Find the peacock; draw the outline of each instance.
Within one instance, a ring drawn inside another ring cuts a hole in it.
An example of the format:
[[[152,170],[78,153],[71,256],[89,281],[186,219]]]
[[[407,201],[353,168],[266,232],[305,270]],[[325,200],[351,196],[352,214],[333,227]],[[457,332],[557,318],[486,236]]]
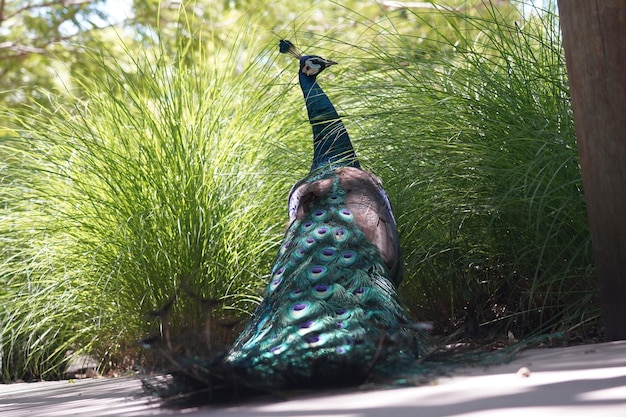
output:
[[[330,100],[317,82],[317,77],[336,62],[314,55],[302,55],[289,40],[280,40],[280,52],[292,54],[299,62],[298,76],[313,134],[313,159],[309,173],[292,187],[288,200],[289,225],[271,270],[271,275],[260,304],[226,356],[225,361],[248,380],[275,386],[306,386],[359,383],[373,373],[392,369],[405,362],[414,362],[418,355],[418,339],[411,321],[399,303],[396,290],[403,276],[403,263],[396,223],[389,200],[378,177],[361,167],[344,124]]]
[[[164,387],[150,378],[144,378],[144,387],[168,400],[192,397],[199,401],[215,401],[297,387],[304,388],[356,385],[379,376],[385,379],[415,364],[420,354],[421,335],[399,302],[396,290],[403,276],[403,263],[396,224],[389,200],[378,177],[362,168],[352,146],[347,130],[332,103],[316,81],[319,73],[337,63],[312,54],[303,56],[288,40],[280,40],[280,51],[295,56],[299,62],[298,76],[313,133],[313,160],[308,175],[293,186],[288,197],[289,224],[275,260],[262,300],[231,347],[225,353],[210,359],[178,358],[152,341],[144,342],[178,367]]]

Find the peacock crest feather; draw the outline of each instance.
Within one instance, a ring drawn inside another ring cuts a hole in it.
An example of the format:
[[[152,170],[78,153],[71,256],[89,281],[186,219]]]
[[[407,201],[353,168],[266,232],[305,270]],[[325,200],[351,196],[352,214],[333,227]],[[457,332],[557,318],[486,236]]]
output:
[[[226,361],[256,380],[270,381],[274,385],[310,385],[318,383],[326,386],[333,381],[349,383],[363,379],[375,368],[382,369],[389,368],[400,361],[414,361],[417,356],[417,340],[408,317],[399,304],[396,289],[402,277],[402,261],[396,224],[389,201],[378,177],[361,169],[344,124],[330,101],[317,82],[316,77],[326,68],[337,63],[315,56],[302,56],[289,41],[280,41],[280,51],[296,56],[300,62],[299,79],[313,132],[313,162],[308,176],[295,184],[290,193],[288,205],[290,224],[271,271],[271,276],[261,303],[229,352]]]

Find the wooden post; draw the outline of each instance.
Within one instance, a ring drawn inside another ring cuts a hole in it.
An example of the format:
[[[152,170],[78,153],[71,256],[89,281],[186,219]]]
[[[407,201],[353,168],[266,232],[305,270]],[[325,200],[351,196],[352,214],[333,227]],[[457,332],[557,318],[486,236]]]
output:
[[[626,0],[558,0],[558,5],[567,65],[586,203],[601,300],[605,334],[608,340],[626,340]]]

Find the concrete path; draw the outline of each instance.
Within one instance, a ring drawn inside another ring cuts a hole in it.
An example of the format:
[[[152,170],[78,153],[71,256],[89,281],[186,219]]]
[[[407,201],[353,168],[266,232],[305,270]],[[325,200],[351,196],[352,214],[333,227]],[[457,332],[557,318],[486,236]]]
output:
[[[132,378],[95,379],[0,385],[0,417],[30,416],[128,416],[173,415],[223,417],[285,417],[290,416],[309,417],[516,417],[566,416],[571,417],[626,417],[626,341],[560,348],[530,350],[522,353],[511,363],[485,369],[475,368],[464,368],[457,371],[454,377],[439,378],[432,385],[388,390],[312,395],[284,401],[257,403],[217,408],[207,407],[174,410],[161,408],[157,400],[144,396],[139,380]]]

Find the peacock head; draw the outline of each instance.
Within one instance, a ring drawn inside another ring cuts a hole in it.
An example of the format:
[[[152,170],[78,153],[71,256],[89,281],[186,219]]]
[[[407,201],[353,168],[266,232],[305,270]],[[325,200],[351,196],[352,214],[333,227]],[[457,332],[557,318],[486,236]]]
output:
[[[303,56],[291,42],[287,40],[281,40],[279,43],[280,53],[289,53],[299,60],[300,66],[300,72],[307,76],[307,77],[314,78],[322,72],[325,68],[338,63],[333,61],[325,59],[319,56],[313,55],[307,55]]]

